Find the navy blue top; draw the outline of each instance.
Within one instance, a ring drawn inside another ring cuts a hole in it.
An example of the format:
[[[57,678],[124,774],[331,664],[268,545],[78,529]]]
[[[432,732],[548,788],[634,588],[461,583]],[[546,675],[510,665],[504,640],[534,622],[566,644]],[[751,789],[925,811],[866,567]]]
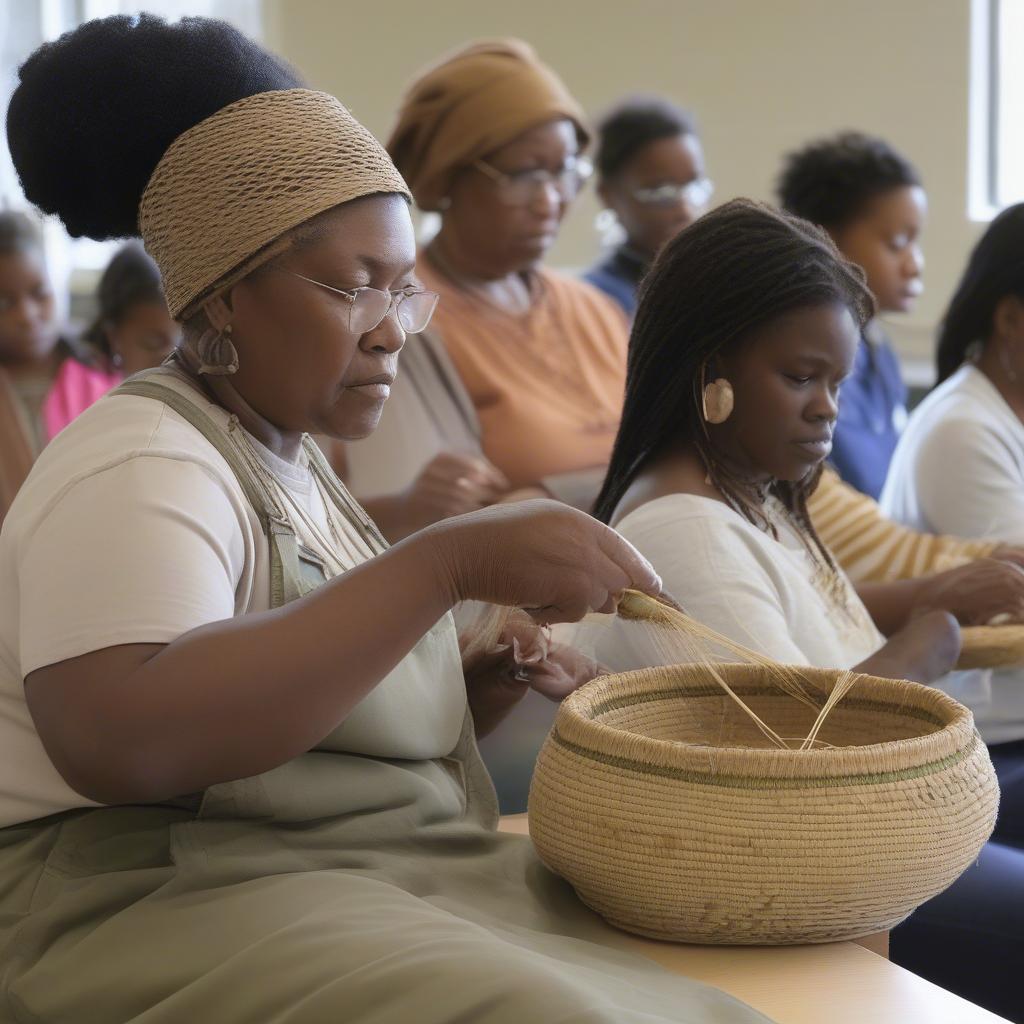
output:
[[[859,490],[877,500],[884,484],[892,456],[907,416],[906,407],[907,391],[902,379],[898,358],[887,338],[874,326],[875,341],[863,337],[857,351],[852,374],[841,386],[838,420],[835,427],[830,461],[844,480]]]
[[[620,247],[602,259],[583,275],[585,280],[608,295],[622,307],[628,318],[632,319],[636,310],[637,301],[636,294],[638,286],[649,266],[649,262],[633,250],[625,246]]]

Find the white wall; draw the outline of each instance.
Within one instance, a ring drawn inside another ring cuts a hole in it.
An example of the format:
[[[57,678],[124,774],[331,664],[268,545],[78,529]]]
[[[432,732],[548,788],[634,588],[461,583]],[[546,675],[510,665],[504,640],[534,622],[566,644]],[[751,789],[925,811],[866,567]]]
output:
[[[477,37],[514,34],[526,39],[557,69],[589,112],[595,113],[626,92],[661,92],[696,111],[719,201],[740,194],[769,199],[782,154],[810,138],[846,127],[883,135],[907,154],[924,174],[932,207],[926,240],[926,295],[913,315],[891,322],[894,335],[906,355],[929,356],[932,332],[980,227],[968,222],[966,194],[969,26],[969,0],[598,0],[508,0],[500,4],[469,0],[397,0],[381,5],[325,0],[266,0],[266,41],[319,87],[338,95],[375,133],[386,135],[405,82],[421,67],[455,46]],[[596,206],[588,193],[571,212],[551,262],[579,267],[591,261],[597,241],[592,224]]]

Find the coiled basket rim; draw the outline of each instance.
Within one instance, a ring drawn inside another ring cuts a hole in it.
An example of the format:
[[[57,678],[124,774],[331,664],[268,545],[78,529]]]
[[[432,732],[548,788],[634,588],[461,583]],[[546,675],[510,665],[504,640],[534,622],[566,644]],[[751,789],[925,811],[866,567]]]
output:
[[[916,719],[935,730],[919,736],[848,747],[839,746],[806,750],[707,745],[657,739],[597,720],[608,711],[661,700],[719,696],[731,700],[702,665],[686,664],[648,668],[599,677],[570,694],[560,705],[549,740],[591,760],[642,774],[676,777],[693,783],[740,788],[762,788],[883,784],[940,771],[968,757],[980,742],[971,711],[938,689],[912,682],[884,679],[858,673],[851,691],[840,701],[834,714],[845,706],[899,713]],[[720,663],[716,668],[740,697],[778,695],[780,691],[757,665]],[[842,673],[838,670],[793,666],[806,682],[825,698]]]

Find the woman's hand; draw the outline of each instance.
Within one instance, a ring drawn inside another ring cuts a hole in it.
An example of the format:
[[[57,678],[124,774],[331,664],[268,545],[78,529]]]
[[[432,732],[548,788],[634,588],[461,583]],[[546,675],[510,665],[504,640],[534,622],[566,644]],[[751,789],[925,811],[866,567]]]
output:
[[[437,574],[452,605],[463,600],[478,600],[500,605],[523,608],[537,622],[544,624],[578,620],[591,611],[613,612],[624,589],[634,588],[656,596],[661,591],[661,581],[652,567],[627,541],[592,517],[553,501],[538,500],[512,505],[495,506],[473,514],[447,520],[424,531],[423,538],[432,542]]]
[[[895,634],[873,655],[855,667],[856,671],[884,678],[903,679],[928,684],[933,683],[955,668],[961,650],[961,640],[959,626],[951,614],[944,611],[931,611],[913,619]]]
[[[916,605],[920,609],[939,609],[951,612],[962,625],[983,625],[998,617],[1005,622],[1024,622],[1024,570],[1012,562],[983,557],[954,569],[923,578],[919,581],[920,597]]]
[[[510,490],[509,482],[500,471],[480,455],[464,453],[446,452],[438,455],[429,462],[407,488],[399,493],[375,497],[358,495],[364,507],[390,542],[395,543],[439,521],[486,507],[502,499]]]
[[[992,551],[990,557],[993,559],[1010,563],[1024,569],[1024,548],[1010,545],[1001,545]]]
[[[448,517],[465,513],[493,504],[509,491],[510,484],[503,474],[482,456],[462,453],[446,452],[438,455],[428,463],[402,495],[410,524],[417,524],[421,527]]]
[[[494,649],[467,668],[466,681],[468,697],[478,737],[490,733],[523,697],[529,689],[535,690],[550,700],[559,702],[579,687],[604,671],[596,662],[569,646],[552,642],[547,629],[538,625],[524,615],[513,615],[508,621]]]

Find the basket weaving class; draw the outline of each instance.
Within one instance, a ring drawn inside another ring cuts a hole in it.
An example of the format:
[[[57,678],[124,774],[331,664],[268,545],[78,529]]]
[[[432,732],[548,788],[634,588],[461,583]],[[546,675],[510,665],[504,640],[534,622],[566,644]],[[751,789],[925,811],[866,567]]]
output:
[[[24,0],[0,4],[0,899],[0,1024],[1024,1024],[1024,61],[1024,0],[728,0],[390,4],[381,10],[310,0]]]

